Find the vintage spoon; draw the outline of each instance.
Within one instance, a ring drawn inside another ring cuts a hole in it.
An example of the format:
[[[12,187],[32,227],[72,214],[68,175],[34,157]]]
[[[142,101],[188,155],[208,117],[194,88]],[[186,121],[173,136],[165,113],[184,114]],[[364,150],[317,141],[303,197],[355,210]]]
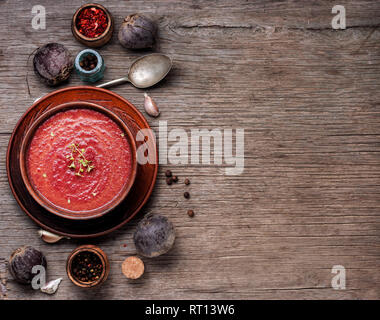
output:
[[[129,82],[133,85],[138,88],[146,88],[150,87],[154,85],[163,79],[168,73],[172,67],[172,63],[171,59],[167,56],[162,54],[155,53],[153,54],[147,55],[139,58],[133,62],[131,66],[127,76],[122,78],[107,82],[97,86],[97,87],[102,88],[108,87],[126,82]]]

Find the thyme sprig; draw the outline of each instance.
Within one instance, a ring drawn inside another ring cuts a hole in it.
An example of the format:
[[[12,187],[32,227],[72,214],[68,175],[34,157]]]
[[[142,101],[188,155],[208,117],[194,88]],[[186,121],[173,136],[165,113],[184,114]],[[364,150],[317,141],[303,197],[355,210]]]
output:
[[[74,143],[73,143],[68,146],[71,150],[71,154],[66,157],[71,161],[70,165],[67,166],[72,170],[76,170],[77,166],[75,162],[75,158],[73,154],[78,153],[77,161],[79,165],[78,171],[74,173],[76,174],[75,175],[80,177],[84,177],[85,176],[81,173],[84,173],[85,169],[87,173],[91,172],[95,167],[94,165],[91,165],[92,161],[86,159],[84,155],[85,151],[85,149],[80,149],[78,145]]]

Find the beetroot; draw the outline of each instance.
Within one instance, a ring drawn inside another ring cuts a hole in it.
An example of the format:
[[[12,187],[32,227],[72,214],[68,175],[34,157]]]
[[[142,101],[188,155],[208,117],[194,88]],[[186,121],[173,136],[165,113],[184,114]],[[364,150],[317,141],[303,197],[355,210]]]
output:
[[[67,80],[69,77],[73,68],[73,60],[69,52],[62,44],[56,43],[49,43],[38,49],[34,57],[33,62],[35,72],[43,82],[50,86],[55,86]]]
[[[34,276],[32,272],[33,266],[40,265],[46,268],[47,267],[47,263],[44,255],[39,251],[30,246],[26,246],[19,248],[13,252],[9,260],[9,266],[10,272],[17,282],[27,284],[31,283]]]
[[[148,214],[144,219],[140,221],[134,234],[134,241],[137,252],[142,255],[146,257],[156,257],[165,253],[169,251],[172,247],[174,243],[175,239],[175,234],[173,225],[166,217],[156,214]]]
[[[157,29],[156,24],[151,20],[145,16],[138,14],[133,14],[126,17],[119,30],[118,37],[119,41],[125,48],[130,49],[139,49],[150,48],[154,46]]]

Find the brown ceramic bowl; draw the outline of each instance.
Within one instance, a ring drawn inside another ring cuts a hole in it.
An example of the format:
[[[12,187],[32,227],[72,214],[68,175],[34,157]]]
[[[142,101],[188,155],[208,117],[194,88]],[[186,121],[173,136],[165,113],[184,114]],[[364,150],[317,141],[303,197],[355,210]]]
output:
[[[112,111],[102,106],[89,102],[79,101],[77,102],[70,102],[62,104],[48,110],[36,119],[26,132],[21,143],[20,158],[20,168],[22,180],[31,196],[43,207],[52,213],[64,218],[79,220],[83,220],[101,217],[102,216],[116,207],[124,200],[131,189],[134,183],[137,171],[136,148],[136,142],[128,126]],[[26,160],[27,151],[31,142],[35,132],[40,125],[49,118],[56,113],[70,109],[75,109],[78,108],[87,108],[104,114],[114,121],[121,129],[125,133],[125,137],[128,141],[131,148],[132,160],[132,167],[128,182],[116,196],[108,203],[98,208],[85,211],[72,211],[68,209],[57,206],[44,197],[32,184],[29,178]]]
[[[17,123],[9,140],[6,158],[7,175],[10,188],[16,201],[24,213],[40,227],[51,232],[67,237],[79,239],[92,238],[106,235],[120,228],[130,222],[132,218],[136,216],[149,199],[154,188],[158,170],[158,161],[148,162],[144,164],[137,162],[137,172],[134,184],[127,196],[115,209],[104,215],[95,219],[80,220],[66,219],[51,213],[34,200],[28,191],[21,176],[20,163],[20,152],[22,141],[28,129],[39,116],[60,104],[75,101],[80,97],[81,101],[94,102],[109,109],[118,115],[127,125],[134,137],[143,129],[152,146],[148,148],[155,154],[155,159],[158,159],[158,150],[153,132],[144,116],[126,99],[109,90],[88,86],[76,86],[63,88],[52,92],[41,98],[26,110]],[[138,149],[146,141],[136,141]]]
[[[93,3],[89,3],[81,6],[74,14],[72,20],[72,32],[75,38],[80,42],[85,45],[89,47],[100,47],[106,44],[112,37],[114,27],[114,23],[113,18],[109,11],[103,6],[99,4]],[[76,25],[78,14],[84,9],[90,7],[95,7],[102,10],[106,13],[107,17],[108,24],[106,29],[103,34],[96,38],[90,38],[85,36],[78,30]]]
[[[107,278],[110,270],[110,266],[109,261],[105,252],[98,247],[93,245],[82,245],[74,250],[69,256],[67,260],[66,269],[67,274],[70,280],[76,285],[83,288],[88,288],[93,287],[99,285],[104,282]],[[86,282],[82,281],[76,277],[73,271],[73,260],[78,254],[83,252],[88,252],[93,253],[98,256],[101,262],[102,266],[102,272],[100,276],[97,280],[90,282]]]

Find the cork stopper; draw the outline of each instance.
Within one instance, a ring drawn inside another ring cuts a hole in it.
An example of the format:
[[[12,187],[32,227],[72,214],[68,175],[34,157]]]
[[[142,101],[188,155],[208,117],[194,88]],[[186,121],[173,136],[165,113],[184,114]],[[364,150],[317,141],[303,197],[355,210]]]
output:
[[[122,264],[122,271],[125,276],[129,279],[137,279],[141,277],[143,275],[144,271],[144,265],[143,261],[139,258],[135,256],[131,256],[131,257],[126,258]]]

